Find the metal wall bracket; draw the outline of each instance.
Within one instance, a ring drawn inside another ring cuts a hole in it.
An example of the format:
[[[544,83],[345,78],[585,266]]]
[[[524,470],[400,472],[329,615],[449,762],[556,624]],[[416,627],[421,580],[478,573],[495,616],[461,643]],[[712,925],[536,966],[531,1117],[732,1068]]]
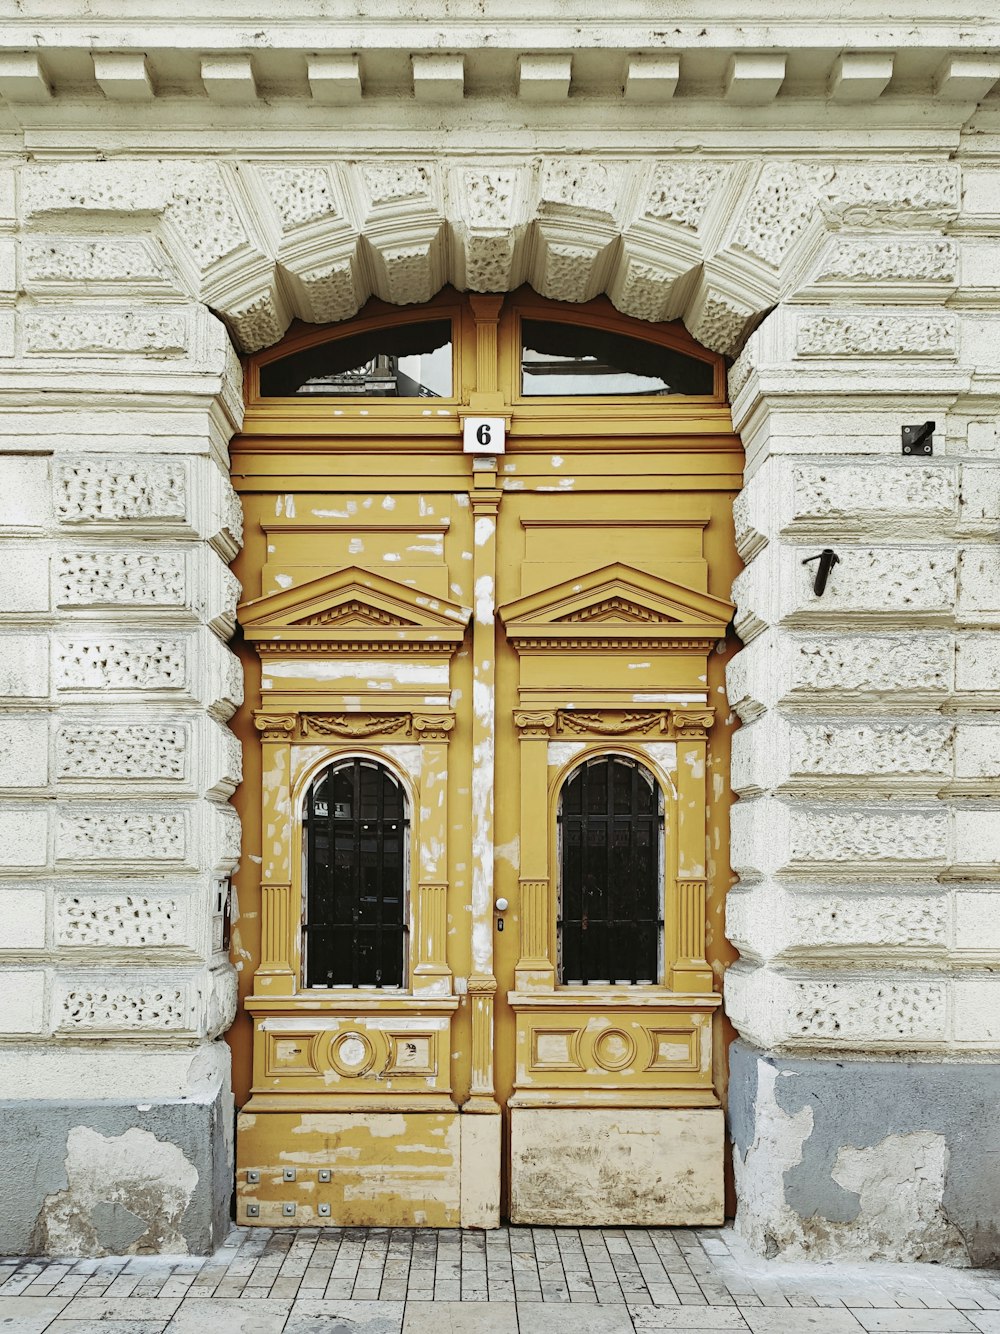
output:
[[[933,455],[933,433],[937,424],[931,420],[918,425],[904,425],[901,430],[902,448],[902,455],[907,456],[917,455],[928,456]]]
[[[825,591],[830,573],[834,566],[840,562],[840,558],[831,548],[825,548],[820,554],[804,559],[801,564],[807,565],[815,561],[819,562],[815,577],[813,590],[816,597],[821,597]]]

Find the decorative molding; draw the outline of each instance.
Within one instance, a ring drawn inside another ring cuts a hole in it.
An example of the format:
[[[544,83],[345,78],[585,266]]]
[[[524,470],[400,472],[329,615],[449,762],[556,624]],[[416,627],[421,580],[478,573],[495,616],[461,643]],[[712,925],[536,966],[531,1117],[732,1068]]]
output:
[[[288,741],[296,730],[297,718],[296,714],[278,714],[259,712],[254,711],[254,728],[261,733],[261,741]]]
[[[704,737],[705,733],[711,728],[714,722],[715,712],[711,707],[701,709],[679,710],[671,710],[671,725],[674,735],[678,738],[698,739]]]
[[[422,742],[447,743],[456,723],[455,715],[450,714],[414,714],[412,718],[412,730]]]
[[[57,462],[54,467],[55,512],[59,523],[70,525],[144,521],[175,522],[184,520],[186,512],[186,468],[182,461],[158,459],[136,459],[128,456],[113,455],[109,456],[88,456]]]
[[[517,710],[513,716],[515,726],[521,739],[548,738],[556,722],[556,713],[549,711],[527,711]]]
[[[603,736],[644,735],[653,730],[663,733],[667,733],[670,715],[667,711],[651,711],[618,713],[608,710],[581,712],[573,710],[559,710],[556,732],[571,732],[579,734],[595,734]]]
[[[957,355],[957,319],[952,316],[907,315],[877,315],[811,316],[799,320],[796,339],[796,352],[799,357],[908,357],[951,358]]]
[[[56,658],[56,689],[61,690],[180,690],[187,684],[187,655],[184,643],[173,640],[144,638],[131,640],[76,639],[59,645]],[[233,659],[234,671],[239,670],[238,660]]]
[[[320,714],[303,714],[301,721],[303,735],[335,736],[350,739],[368,738],[393,735],[401,731],[410,734],[413,720],[411,713],[357,713]]]

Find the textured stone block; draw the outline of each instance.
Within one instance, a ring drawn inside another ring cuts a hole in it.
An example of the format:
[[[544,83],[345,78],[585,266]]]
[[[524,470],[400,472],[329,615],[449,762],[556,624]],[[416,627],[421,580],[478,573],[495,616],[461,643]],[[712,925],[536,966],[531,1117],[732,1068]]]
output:
[[[940,1048],[948,1042],[948,985],[943,978],[903,972],[891,974],[838,970],[833,976],[820,974],[788,974],[767,966],[752,966],[741,961],[726,973],[725,993],[728,1012],[742,1038],[772,1047],[829,1047],[847,1050]]]
[[[46,716],[16,716],[0,714],[0,788],[27,788],[44,786],[48,780],[48,720]]]
[[[778,788],[812,790],[843,787],[861,791],[868,787],[884,787],[895,792],[937,785],[952,774],[952,726],[943,722],[845,723],[840,720],[804,721],[771,713],[741,728],[733,737],[732,782],[737,792],[763,791]]]
[[[880,626],[895,624],[915,627],[951,619],[955,602],[958,559],[954,549],[946,547],[855,547],[838,544],[840,563],[833,568],[822,598],[814,593],[815,565],[803,565],[803,558],[814,553],[798,548],[765,548],[733,582],[733,598],[737,605],[736,627],[742,638],[749,638],[771,625],[839,622],[848,625],[855,618],[878,619]]]
[[[727,665],[727,695],[733,707],[745,721],[782,702],[817,702],[842,704],[851,710],[922,701],[937,705],[947,697],[953,684],[955,651],[952,638],[944,633],[898,631],[892,634],[787,633],[775,630],[760,635],[744,648]],[[1000,649],[984,642],[975,647],[1000,666]],[[984,664],[975,668],[977,680],[988,677]],[[971,660],[967,658],[967,675],[974,670]]]
[[[833,874],[870,873],[876,866],[880,875],[896,875],[923,868],[929,871],[948,862],[950,841],[950,822],[947,810],[935,803],[920,809],[850,804],[845,801],[792,804],[764,796],[738,802],[731,812],[732,866],[742,877],[757,878],[783,871],[827,869]]]
[[[816,963],[838,956],[852,960],[861,957],[884,960],[943,954],[949,942],[950,907],[948,894],[928,892],[924,886],[910,892],[902,885],[892,894],[865,887],[849,893],[837,886],[821,885],[792,890],[771,881],[730,891],[727,900],[727,936],[743,956],[762,962],[781,960]]]
[[[773,540],[781,533],[804,534],[813,533],[835,539],[849,535],[883,538],[890,520],[892,532],[947,532],[958,516],[958,469],[946,460],[937,465],[924,464],[827,462],[823,464],[797,464],[779,457],[770,457],[755,471],[734,506],[738,547],[747,559],[766,541]]]
[[[986,699],[1000,699],[1000,638],[994,633],[983,634],[965,633],[956,640],[955,667],[955,688],[959,693]]]

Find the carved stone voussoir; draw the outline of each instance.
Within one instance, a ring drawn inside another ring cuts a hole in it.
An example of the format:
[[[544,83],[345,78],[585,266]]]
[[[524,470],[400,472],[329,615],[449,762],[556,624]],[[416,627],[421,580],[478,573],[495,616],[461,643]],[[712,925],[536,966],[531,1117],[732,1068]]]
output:
[[[514,711],[514,722],[521,739],[548,737],[556,723],[556,716],[554,712],[544,711]]]
[[[413,726],[412,716],[408,713],[363,713],[309,714],[302,717],[302,731],[304,736],[331,736],[349,739],[358,739],[392,735],[402,732],[409,735]]]

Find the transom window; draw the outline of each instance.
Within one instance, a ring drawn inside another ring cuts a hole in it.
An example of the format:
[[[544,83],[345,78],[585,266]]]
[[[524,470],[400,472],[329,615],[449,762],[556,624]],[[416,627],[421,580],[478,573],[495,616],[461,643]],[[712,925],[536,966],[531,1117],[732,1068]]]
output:
[[[260,371],[260,394],[264,397],[436,398],[452,396],[452,337],[450,320],[434,320],[384,327],[317,344],[289,356],[262,364]]]
[[[560,858],[559,979],[564,984],[619,983],[653,983],[659,981],[663,917],[663,878],[664,806],[662,791],[650,771],[625,756],[598,756],[583,763],[566,780],[559,799]]]
[[[713,364],[656,343],[585,325],[526,319],[522,320],[521,391],[524,396],[631,396],[712,395],[714,386]]]
[[[399,780],[384,766],[368,758],[353,758],[337,762],[316,778],[307,795],[305,809],[306,863],[306,896],[303,950],[306,987],[398,987],[403,984],[407,934],[405,886],[409,821],[406,798]]]

